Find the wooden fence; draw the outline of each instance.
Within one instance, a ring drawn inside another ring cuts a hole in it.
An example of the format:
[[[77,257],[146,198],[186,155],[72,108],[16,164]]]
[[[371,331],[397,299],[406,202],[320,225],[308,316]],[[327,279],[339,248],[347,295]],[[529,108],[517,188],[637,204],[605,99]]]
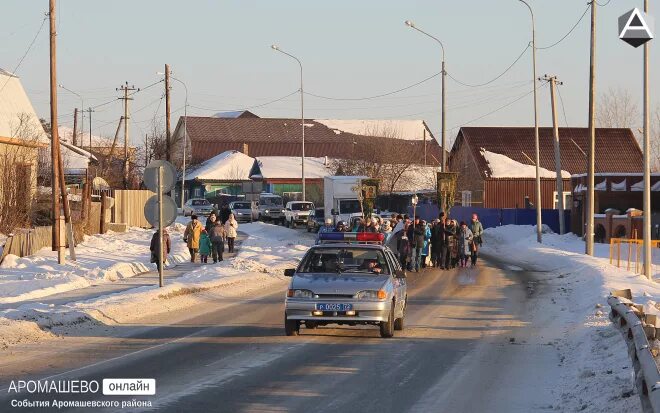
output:
[[[146,190],[113,190],[114,202],[114,206],[112,210],[112,218],[111,222],[116,223],[125,223],[130,227],[152,228],[144,216],[144,207],[148,199],[156,193]]]

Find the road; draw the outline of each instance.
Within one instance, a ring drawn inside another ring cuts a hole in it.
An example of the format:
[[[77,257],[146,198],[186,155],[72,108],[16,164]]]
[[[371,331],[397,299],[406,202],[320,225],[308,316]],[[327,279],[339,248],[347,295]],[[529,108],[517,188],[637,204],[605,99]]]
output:
[[[183,312],[122,326],[106,336],[95,334],[69,337],[47,349],[27,345],[18,357],[0,362],[0,406],[7,407],[10,399],[6,389],[13,378],[91,379],[136,377],[157,379],[157,396],[124,397],[152,401],[153,410],[169,412],[195,411],[204,412],[402,412],[407,411],[434,412],[528,412],[546,408],[556,400],[552,388],[555,383],[543,376],[552,373],[534,367],[545,360],[547,365],[557,364],[556,352],[543,335],[542,326],[536,326],[526,318],[537,294],[544,293],[538,286],[533,295],[529,287],[532,274],[501,269],[491,260],[474,269],[443,271],[431,269],[409,275],[409,305],[406,317],[406,329],[391,339],[381,339],[375,327],[303,329],[300,337],[284,337],[283,332],[283,293],[287,281],[244,297],[229,297],[221,304],[211,300]],[[111,396],[97,396],[88,399],[107,399]]]

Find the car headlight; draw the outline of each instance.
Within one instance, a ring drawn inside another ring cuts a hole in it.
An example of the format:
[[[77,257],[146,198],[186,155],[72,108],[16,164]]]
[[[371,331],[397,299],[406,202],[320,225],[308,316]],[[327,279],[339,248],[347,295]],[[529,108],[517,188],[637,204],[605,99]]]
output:
[[[243,213],[239,212],[237,212],[237,215],[243,215]]]
[[[313,295],[312,291],[303,289],[289,289],[287,293],[287,297],[294,298],[304,298],[309,299],[313,297]]]
[[[269,210],[267,209],[266,208],[265,213],[269,213]]]
[[[381,300],[386,299],[387,295],[387,291],[381,289],[379,290],[367,290],[361,291],[356,294],[356,298],[360,300]]]

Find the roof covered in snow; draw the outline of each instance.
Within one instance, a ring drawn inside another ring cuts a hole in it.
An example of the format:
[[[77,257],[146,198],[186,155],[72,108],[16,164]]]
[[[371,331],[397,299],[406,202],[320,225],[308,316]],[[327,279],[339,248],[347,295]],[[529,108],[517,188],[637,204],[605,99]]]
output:
[[[251,112],[246,110],[241,110],[243,111],[235,111],[219,112],[212,116],[218,118],[227,118],[231,119],[242,118],[258,118],[258,116]]]
[[[19,77],[7,71],[0,69],[0,137],[18,139],[44,143],[48,143],[48,139],[39,119],[22,85]]]
[[[245,181],[250,180],[250,170],[252,169],[255,159],[237,151],[225,151],[202,163],[191,171],[186,173],[186,180],[196,180],[210,181],[214,180],[221,181]]]
[[[279,156],[264,156],[256,158],[255,168],[252,169],[250,176],[259,176],[264,179],[301,179],[302,173],[302,162],[301,157]],[[333,175],[330,165],[326,165],[326,158],[322,157],[305,157],[305,175],[306,179],[322,179],[323,177]]]
[[[495,178],[535,178],[536,174],[536,169],[535,165],[524,164],[516,161],[504,155],[491,152],[481,148],[481,153],[487,163],[490,170],[490,177]],[[540,177],[545,178],[556,178],[556,172],[544,168],[540,168]],[[561,172],[562,178],[570,178],[571,174],[563,170]]]
[[[423,120],[356,120],[334,119],[315,119],[315,122],[322,124],[331,129],[337,134],[346,133],[358,135],[374,136],[410,140],[416,140],[433,139],[430,131]]]
[[[529,167],[534,170],[535,146],[534,127],[461,127],[450,154],[450,170],[460,170],[464,165],[453,164],[460,161],[457,155],[462,148],[472,157],[471,167],[476,167],[482,178],[534,177],[535,173],[530,176]],[[631,130],[627,128],[596,128],[596,139],[595,170],[600,171],[633,173],[642,171],[642,152]],[[589,141],[589,128],[579,128],[567,127],[559,129],[559,141],[561,161],[561,169],[569,174],[577,174],[586,172]],[[539,130],[539,145],[540,167],[550,172],[554,178],[555,162],[553,128],[542,126]]]

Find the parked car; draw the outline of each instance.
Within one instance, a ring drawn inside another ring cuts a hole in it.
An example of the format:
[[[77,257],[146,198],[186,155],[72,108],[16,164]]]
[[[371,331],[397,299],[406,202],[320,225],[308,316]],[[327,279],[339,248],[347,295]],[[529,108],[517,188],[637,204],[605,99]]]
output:
[[[209,215],[214,209],[213,205],[206,199],[198,198],[190,199],[184,204],[182,212],[184,216],[199,215]]]
[[[285,226],[289,227],[294,228],[299,224],[306,224],[310,214],[314,209],[314,205],[312,202],[302,201],[291,201],[286,204],[284,212],[284,216]]]
[[[318,232],[320,227],[324,225],[325,221],[324,212],[324,208],[315,208],[314,211],[311,211],[307,221],[307,228],[308,232]]]
[[[284,224],[283,203],[282,197],[278,195],[270,193],[261,193],[258,205],[259,215],[259,220],[276,222]]]
[[[234,201],[229,204],[230,209],[234,215],[235,219],[239,222],[252,222],[258,220],[259,211],[255,203],[250,201]]]
[[[321,325],[334,324],[354,326],[359,325],[379,325],[381,337],[392,337],[395,330],[403,330],[407,299],[406,275],[397,258],[390,248],[381,244],[384,236],[378,233],[338,233],[330,232],[320,234],[321,244],[310,248],[296,269],[285,269],[285,276],[292,277],[285,300],[284,324],[287,337],[299,335],[301,324],[307,329],[313,329]]]

